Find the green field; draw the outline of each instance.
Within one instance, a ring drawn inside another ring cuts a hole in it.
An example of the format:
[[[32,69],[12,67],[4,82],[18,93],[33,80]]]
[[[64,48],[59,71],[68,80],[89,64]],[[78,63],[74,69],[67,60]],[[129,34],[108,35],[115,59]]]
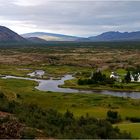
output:
[[[115,97],[103,95],[93,94],[78,94],[62,93],[44,92],[34,89],[34,86],[38,84],[37,83],[33,81],[11,79],[3,80],[5,79],[0,79],[0,90],[4,92],[10,99],[14,99],[21,102],[29,104],[33,103],[38,105],[44,108],[51,108],[56,109],[61,112],[64,112],[68,109],[73,112],[76,116],[84,115],[88,114],[99,118],[105,118],[107,110],[111,109],[116,110],[121,114],[122,118],[129,117],[138,117],[140,116],[140,112],[138,111],[140,108],[140,100],[137,100],[122,98]],[[17,98],[17,95],[20,95],[20,98]]]
[[[140,138],[140,123],[125,123],[121,124],[114,125],[117,126],[121,129],[119,130],[126,131],[132,133],[133,138]]]
[[[6,80],[0,79],[0,90],[4,92],[7,97],[11,100],[15,100],[18,102],[25,104],[35,104],[42,108],[47,109],[54,109],[62,113],[66,112],[67,109],[74,113],[75,116],[78,117],[82,115],[85,116],[87,114],[92,117],[105,119],[107,111],[110,110],[118,111],[118,112],[121,116],[121,117],[124,121],[126,117],[139,117],[140,115],[140,100],[138,100],[109,96],[94,94],[79,94],[61,93],[45,92],[39,91],[33,88],[38,84],[36,82],[32,81],[22,80],[12,79],[8,79]],[[128,126],[120,123],[119,127],[121,130],[125,130],[129,132],[131,132],[133,137],[139,137],[139,129],[140,125],[128,124]]]
[[[76,66],[78,67],[64,65],[62,66],[48,65],[50,66],[30,65],[22,65],[24,66],[16,65],[7,65],[3,64],[1,65],[0,66],[0,75],[10,75],[19,76],[23,76],[27,77],[27,74],[31,72],[35,72],[34,71],[39,69],[40,70],[44,70],[45,72],[45,76],[43,77],[47,76],[51,76],[55,77],[62,76],[68,73],[81,72],[87,72],[87,71],[91,72],[92,69],[91,68],[83,67],[85,68],[78,66],[80,67]]]

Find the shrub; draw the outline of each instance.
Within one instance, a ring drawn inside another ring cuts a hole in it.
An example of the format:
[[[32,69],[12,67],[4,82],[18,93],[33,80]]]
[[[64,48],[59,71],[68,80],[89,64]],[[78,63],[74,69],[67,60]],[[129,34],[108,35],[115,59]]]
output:
[[[34,139],[36,136],[36,131],[32,129],[24,129],[21,134],[21,139]]]
[[[109,110],[107,113],[107,120],[111,122],[112,123],[116,123],[121,121],[121,118],[117,111],[113,111]]]
[[[5,97],[4,93],[0,91],[0,99],[3,99]]]
[[[101,73],[100,71],[98,72],[93,73],[92,77],[88,79],[79,79],[78,82],[79,85],[83,85],[98,84],[104,85],[109,84],[114,84],[115,80],[112,78],[106,77],[106,75]]]
[[[137,117],[126,117],[126,120],[128,120],[134,123],[139,122],[140,122],[140,116],[139,118]]]

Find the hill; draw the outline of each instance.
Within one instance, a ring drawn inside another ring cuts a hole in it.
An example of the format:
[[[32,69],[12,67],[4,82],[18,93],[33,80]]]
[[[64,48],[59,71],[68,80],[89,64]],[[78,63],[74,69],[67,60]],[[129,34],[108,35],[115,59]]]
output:
[[[87,40],[96,42],[105,41],[140,41],[140,31],[134,32],[125,32],[121,33],[123,32],[119,32],[117,31],[118,32],[111,31],[110,32],[106,32],[101,34],[97,36],[92,36],[87,38],[89,39]]]
[[[80,37],[72,36],[68,35],[58,34],[51,33],[39,32],[36,32],[32,33],[22,34],[21,36],[25,38],[35,37],[39,37],[37,38],[43,39],[49,41],[77,41],[77,40],[82,38]]]
[[[44,40],[51,41],[68,41],[85,42],[105,42],[122,41],[140,41],[140,31],[134,32],[121,32],[109,31],[111,32],[106,32],[96,36],[91,36],[86,38],[82,37],[73,36],[60,34],[49,33],[39,32],[29,33],[21,35],[21,36],[25,38],[36,37]]]
[[[36,37],[31,37],[27,38],[27,40],[33,43],[39,43],[43,44],[47,43],[47,41],[43,39]]]
[[[0,42],[22,42],[27,40],[25,39],[13,31],[6,27],[2,26],[0,26]]]

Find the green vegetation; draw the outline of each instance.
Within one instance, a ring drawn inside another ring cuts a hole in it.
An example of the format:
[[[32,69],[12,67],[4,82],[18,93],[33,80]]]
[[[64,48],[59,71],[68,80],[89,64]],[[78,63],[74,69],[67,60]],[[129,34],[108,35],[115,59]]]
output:
[[[113,111],[109,110],[107,113],[107,120],[111,122],[112,123],[117,123],[121,121],[121,117],[119,115],[117,111]]]
[[[45,71],[46,72],[44,78],[52,76],[55,77],[61,77],[66,74],[68,73],[72,73],[71,74],[76,71],[77,72],[87,72],[87,71],[91,72],[91,69],[90,68],[86,68],[85,66],[85,68],[78,66],[80,67],[76,66],[78,67],[64,65],[62,66],[57,66],[53,65],[45,66],[29,65],[19,66],[21,65],[6,65],[2,64],[1,66],[0,64],[0,75],[11,75],[18,76],[27,77],[27,74],[35,71],[36,70],[40,69]]]
[[[67,110],[64,114],[61,114],[56,111],[51,109],[47,110],[44,110],[40,108],[36,105],[30,104],[31,105],[20,104],[14,101],[8,101],[6,97],[5,97],[3,93],[0,93],[0,101],[1,107],[0,105],[0,110],[8,112],[13,113],[17,116],[20,122],[25,124],[31,127],[36,128],[43,130],[46,136],[46,137],[61,138],[96,138],[100,139],[109,138],[131,138],[131,134],[124,132],[120,132],[120,131],[117,127],[113,128],[111,124],[108,121],[104,120],[96,119],[87,115],[86,117],[82,116],[78,118],[75,118],[73,114]],[[34,135],[30,135],[33,133],[29,133],[25,135],[25,133],[21,135],[21,138],[34,138]],[[3,124],[5,122],[1,122],[3,126]],[[1,132],[2,127],[0,131]]]
[[[116,97],[103,95],[93,94],[80,94],[60,93],[44,92],[34,89],[34,87],[37,83],[33,81],[22,80],[14,79],[10,79],[4,80],[6,79],[0,79],[0,88],[5,94],[9,99],[15,99],[19,102],[22,102],[26,104],[30,104],[31,103],[36,104],[41,107],[45,109],[53,108],[53,109],[57,110],[62,113],[66,111],[67,109],[74,113],[75,116],[79,116],[84,115],[88,113],[91,116],[93,116],[97,118],[105,118],[106,114],[106,113],[109,109],[113,109],[118,111],[120,115],[121,114],[122,118],[131,117],[138,117],[140,116],[140,112],[138,111],[140,108],[140,101],[138,100],[124,98],[120,98]]]
[[[117,74],[121,75],[118,77],[120,78],[110,78],[110,76],[107,71],[99,72],[101,71],[93,72],[89,72],[91,71],[85,72],[80,73],[82,74],[77,73],[76,76],[78,78],[70,80],[67,81],[66,80],[64,85],[61,85],[61,87],[66,87],[80,89],[87,89],[92,90],[90,89],[97,90],[108,90],[125,91],[140,91],[140,83],[136,81],[132,82],[131,81],[130,74],[129,70],[126,74],[126,70],[123,70],[120,69],[115,71],[121,72]],[[135,81],[135,77],[137,77],[137,72],[136,74],[134,69],[131,73],[134,73],[134,74],[133,75],[135,76],[134,79]]]
[[[114,125],[116,127],[117,126],[123,131],[131,132],[131,133],[134,139],[135,138],[140,138],[140,123],[124,123],[120,124]]]
[[[38,83],[34,81],[21,80],[15,79],[0,79],[0,91],[4,93],[4,96],[0,94],[1,101],[0,102],[0,111],[6,111],[16,115],[20,122],[32,128],[33,127],[43,130],[48,137],[55,138],[76,138],[76,133],[72,132],[77,129],[77,137],[82,138],[112,138],[112,134],[116,138],[127,138],[131,135],[121,132],[116,128],[112,129],[111,125],[108,121],[112,123],[120,122],[116,124],[121,130],[125,130],[132,133],[132,137],[136,138],[140,137],[139,133],[137,131],[139,130],[140,102],[139,98],[136,100],[128,98],[122,98],[97,94],[79,94],[46,92],[40,91],[34,88]],[[35,70],[40,69],[45,71],[44,80],[52,76],[57,78],[68,73],[75,74],[76,78],[65,82],[64,88],[65,87],[84,89],[110,90],[133,91],[140,91],[140,83],[135,82],[127,83],[122,83],[111,81],[113,84],[108,83],[107,81],[112,71],[117,72],[122,79],[127,72],[127,71],[134,72],[131,74],[135,74],[139,68],[140,64],[140,56],[139,58],[140,51],[139,42],[125,42],[121,43],[117,42],[113,43],[78,43],[66,42],[60,43],[56,42],[54,43],[50,42],[46,45],[32,47],[35,44],[30,44],[30,47],[25,44],[21,48],[17,48],[18,44],[14,44],[16,47],[11,46],[0,48],[0,76],[4,75],[27,76],[27,74]],[[89,78],[91,76],[91,72],[99,69],[102,73],[97,77],[98,84],[88,84],[78,85],[78,79],[84,80]],[[27,129],[24,132],[23,138],[34,138],[35,131]],[[71,125],[65,125],[59,126],[66,123],[68,119],[64,119],[67,113],[71,116],[70,121]],[[79,127],[79,122],[82,118],[87,123]],[[96,124],[91,126],[90,121]],[[111,134],[106,132],[109,128]],[[66,131],[63,131],[64,136],[61,131],[65,128]],[[95,131],[98,127],[99,132]],[[104,131],[105,135],[101,137]],[[89,134],[94,131],[96,133]],[[125,121],[129,122],[124,124]],[[7,97],[9,101],[6,101]]]
[[[131,81],[131,75],[129,71],[128,71],[124,79],[126,83],[130,83]]]
[[[113,84],[107,84],[103,85],[103,84],[101,85],[97,84],[93,84],[79,85],[78,82],[79,79],[78,78],[74,79],[65,81],[65,84],[60,87],[68,88],[66,87],[77,89],[83,89],[87,90],[85,89],[94,90],[107,90],[122,91],[140,91],[140,83],[135,82],[129,83],[124,83],[116,82]]]
[[[136,122],[140,122],[140,117],[127,117],[126,119],[134,123]]]
[[[81,85],[88,85],[92,84],[101,85],[112,84],[110,85],[114,84],[115,80],[113,78],[109,78],[105,76],[107,75],[101,73],[100,71],[98,72],[93,73],[91,77],[87,79],[82,79],[84,80],[80,79],[78,80],[78,84]]]

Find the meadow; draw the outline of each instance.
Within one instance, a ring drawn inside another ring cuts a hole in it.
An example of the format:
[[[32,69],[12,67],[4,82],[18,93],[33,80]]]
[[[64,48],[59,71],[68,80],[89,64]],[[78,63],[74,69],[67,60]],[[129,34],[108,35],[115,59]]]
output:
[[[55,44],[50,43],[48,46],[36,47],[31,46],[18,48],[17,47],[11,48],[13,47],[1,48],[0,51],[0,75],[11,75],[27,77],[27,74],[35,70],[40,69],[45,71],[44,80],[52,76],[55,77],[60,77],[66,74],[71,73],[71,74],[80,73],[82,77],[96,69],[100,69],[104,73],[109,76],[112,71],[117,71],[119,74],[124,75],[128,69],[133,69],[140,66],[140,56],[139,43],[131,44],[123,44],[116,43],[118,47],[113,44],[91,43],[77,45],[71,43]],[[125,122],[127,117],[133,117],[140,118],[140,99],[135,99],[119,97],[116,97],[98,94],[94,94],[66,93],[62,93],[46,92],[40,91],[34,88],[38,83],[34,81],[23,80],[13,79],[0,79],[0,89],[10,101],[13,100],[19,103],[30,105],[30,104],[34,104],[44,109],[54,109],[61,113],[63,113],[68,110],[72,112],[76,117],[89,115],[96,118],[105,119],[107,111],[110,110],[117,111],[120,115],[122,119],[122,123],[118,124],[120,129],[130,131],[134,137],[139,137],[139,133],[133,130],[138,128],[139,123],[135,124],[130,122],[124,126],[123,122]],[[74,80],[66,81],[64,87],[80,88],[87,89],[95,89],[95,87],[86,85],[83,86],[77,85],[77,81],[75,78]],[[131,83],[129,84],[124,84],[125,88],[122,90],[140,90],[140,83]],[[109,87],[105,86],[99,86],[98,89],[109,89]],[[113,88],[114,90],[118,90],[118,88]],[[132,50],[132,45],[134,47]],[[128,127],[129,124],[130,130]]]
[[[139,132],[140,128],[140,123],[125,123],[116,125],[114,126],[117,126],[123,131],[131,132],[134,138],[140,138],[140,133],[139,135],[140,131]]]

